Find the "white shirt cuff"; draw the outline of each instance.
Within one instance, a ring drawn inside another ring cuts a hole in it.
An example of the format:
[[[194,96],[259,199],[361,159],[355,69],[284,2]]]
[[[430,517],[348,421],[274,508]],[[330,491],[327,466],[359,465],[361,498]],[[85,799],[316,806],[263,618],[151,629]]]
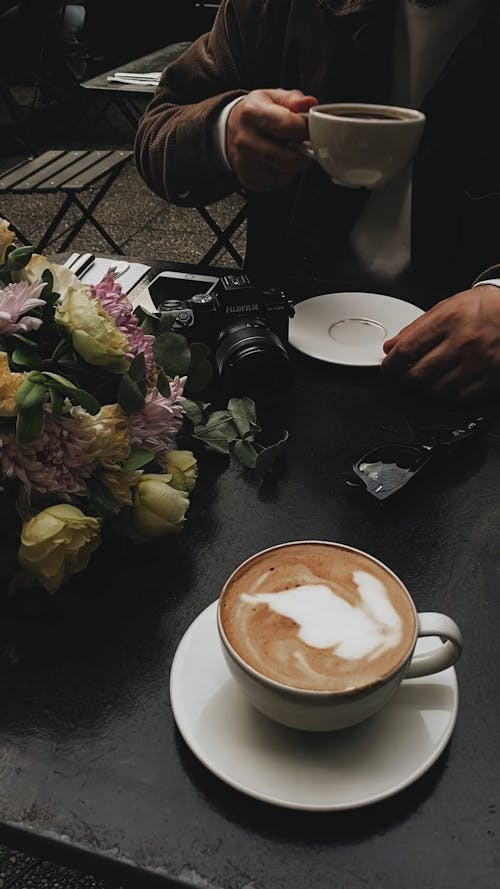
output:
[[[229,171],[233,172],[228,160],[226,148],[226,137],[227,123],[230,112],[235,105],[246,96],[240,96],[225,105],[218,119],[215,124],[214,139],[214,145],[216,153],[221,164]]]
[[[489,284],[500,288],[500,278],[492,278],[490,279],[484,279],[479,281],[472,285],[475,287],[486,284]]]

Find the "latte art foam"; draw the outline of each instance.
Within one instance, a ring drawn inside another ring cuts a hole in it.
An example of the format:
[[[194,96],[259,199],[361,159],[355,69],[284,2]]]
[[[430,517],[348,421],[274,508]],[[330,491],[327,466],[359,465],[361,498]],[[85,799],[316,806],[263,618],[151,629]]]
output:
[[[223,594],[221,614],[223,627],[232,645],[244,660],[257,670],[272,679],[301,688],[317,690],[348,690],[371,684],[391,673],[410,652],[414,641],[416,626],[413,608],[401,583],[378,563],[360,553],[319,543],[302,543],[269,551],[252,560],[235,575]]]
[[[399,645],[402,637],[402,621],[389,599],[384,584],[365,571],[355,571],[352,576],[359,592],[359,601],[352,604],[344,599],[341,593],[324,584],[314,584],[300,585],[288,590],[271,593],[241,594],[241,600],[251,603],[265,603],[275,612],[294,621],[298,629],[297,636],[309,647],[322,649],[333,648],[337,657],[348,660],[367,658],[371,660],[386,651]],[[257,582],[259,586],[264,577]]]

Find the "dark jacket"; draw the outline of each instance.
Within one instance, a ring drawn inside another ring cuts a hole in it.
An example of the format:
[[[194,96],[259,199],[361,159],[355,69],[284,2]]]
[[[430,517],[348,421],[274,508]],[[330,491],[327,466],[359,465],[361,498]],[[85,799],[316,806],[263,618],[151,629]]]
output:
[[[159,89],[140,122],[135,146],[138,169],[151,188],[174,203],[191,205],[211,202],[235,190],[235,180],[214,162],[211,136],[213,124],[226,101],[253,88],[298,88],[324,102],[341,101],[388,102],[391,94],[392,36],[395,3],[385,0],[375,1],[366,13],[336,17],[326,0],[223,0],[214,27],[165,70]],[[414,165],[412,212],[412,270],[415,281],[432,281],[436,294],[442,296],[467,287],[482,269],[500,260],[500,144],[496,123],[500,101],[500,4],[488,1],[477,27],[461,42],[422,106],[427,118],[424,135]],[[248,193],[247,266],[267,270],[327,274],[344,253],[348,234],[366,199],[366,193],[334,186],[316,163],[309,166],[288,188],[266,193]]]

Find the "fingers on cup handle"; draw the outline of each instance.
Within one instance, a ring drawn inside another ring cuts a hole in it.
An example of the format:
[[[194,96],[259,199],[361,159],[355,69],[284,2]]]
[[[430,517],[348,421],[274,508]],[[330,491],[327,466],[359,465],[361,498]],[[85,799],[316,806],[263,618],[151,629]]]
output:
[[[293,143],[294,149],[304,156],[310,159],[314,159],[315,155],[313,150],[310,145],[310,143],[306,141],[307,142],[297,142]],[[309,118],[308,112],[298,112],[299,116],[301,116],[307,122]]]
[[[413,656],[406,678],[416,678],[439,672],[452,666],[458,659],[461,653],[463,644],[461,631],[455,622],[447,616],[439,613],[430,612],[418,614],[418,636],[440,636],[445,642],[427,652]]]
[[[297,142],[298,143],[294,143],[294,147],[299,153],[308,158],[314,159],[314,153],[311,147],[305,142],[301,143]]]

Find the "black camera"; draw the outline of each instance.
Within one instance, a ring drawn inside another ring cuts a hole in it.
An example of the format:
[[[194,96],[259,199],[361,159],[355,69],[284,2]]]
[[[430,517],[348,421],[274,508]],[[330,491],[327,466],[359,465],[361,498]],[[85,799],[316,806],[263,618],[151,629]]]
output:
[[[291,373],[288,351],[288,319],[294,315],[293,303],[279,288],[257,288],[244,273],[227,274],[216,278],[196,275],[175,277],[175,273],[168,273],[171,298],[176,293],[175,283],[182,277],[178,292],[191,288],[192,295],[184,299],[169,298],[157,303],[157,312],[173,314],[175,320],[172,329],[185,335],[189,341],[205,342],[213,352],[215,369],[225,390],[231,393],[251,396],[282,389],[290,383]]]

